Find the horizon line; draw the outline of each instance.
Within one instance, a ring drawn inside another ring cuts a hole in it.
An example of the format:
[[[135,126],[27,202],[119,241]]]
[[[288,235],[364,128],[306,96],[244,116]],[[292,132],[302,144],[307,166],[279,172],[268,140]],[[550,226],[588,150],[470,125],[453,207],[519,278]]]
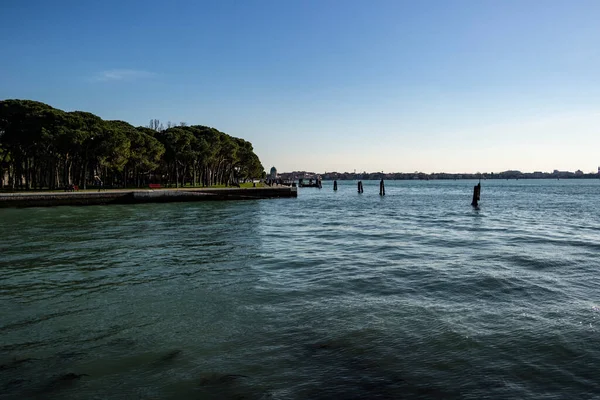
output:
[[[600,174],[600,165],[597,171],[585,172],[580,169],[573,171],[562,170],[544,171],[528,171],[512,170],[485,172],[425,172],[420,171],[408,172],[402,172],[398,171],[392,172],[376,171],[366,172],[368,171],[356,172],[350,172],[346,171],[342,172],[334,171],[317,172],[309,171],[295,171],[287,172],[288,171],[278,172],[278,174],[291,174],[296,173],[323,174],[382,174],[386,175],[393,174],[419,174],[432,175],[437,174],[460,175],[481,175],[504,174],[508,173],[517,174],[552,174],[569,173],[573,174],[580,173],[589,175],[590,174]]]

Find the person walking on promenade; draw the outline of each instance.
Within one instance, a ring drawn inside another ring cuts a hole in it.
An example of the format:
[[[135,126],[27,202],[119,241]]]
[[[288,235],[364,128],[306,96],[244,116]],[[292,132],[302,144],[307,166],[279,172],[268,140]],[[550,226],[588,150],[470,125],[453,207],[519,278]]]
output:
[[[98,187],[99,189],[98,191],[100,192],[103,186],[103,182],[102,181],[98,175],[95,175],[94,178],[95,183]]]

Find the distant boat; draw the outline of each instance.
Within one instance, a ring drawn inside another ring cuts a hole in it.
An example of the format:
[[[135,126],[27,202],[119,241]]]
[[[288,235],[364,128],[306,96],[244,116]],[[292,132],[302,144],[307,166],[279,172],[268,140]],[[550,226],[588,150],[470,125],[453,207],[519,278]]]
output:
[[[322,182],[320,177],[318,177],[314,180],[311,178],[310,178],[308,183],[305,183],[303,179],[299,179],[298,186],[301,187],[311,187],[322,188]]]

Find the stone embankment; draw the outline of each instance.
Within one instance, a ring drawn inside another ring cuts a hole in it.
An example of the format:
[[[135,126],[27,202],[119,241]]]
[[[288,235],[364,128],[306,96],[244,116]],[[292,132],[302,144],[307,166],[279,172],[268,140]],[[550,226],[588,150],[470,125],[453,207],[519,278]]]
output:
[[[97,192],[88,191],[74,192],[34,192],[0,193],[0,208],[13,207],[43,207],[69,205],[74,206],[116,204],[183,202],[231,200],[244,200],[278,198],[290,198],[297,197],[297,188],[291,187],[269,187],[267,188],[229,188],[207,189],[168,189],[146,190],[109,190]]]

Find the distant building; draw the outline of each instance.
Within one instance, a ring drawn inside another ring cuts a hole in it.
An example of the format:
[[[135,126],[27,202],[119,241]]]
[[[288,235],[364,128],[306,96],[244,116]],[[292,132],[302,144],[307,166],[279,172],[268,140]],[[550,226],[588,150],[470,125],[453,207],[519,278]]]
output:
[[[270,170],[269,178],[272,179],[276,179],[277,177],[277,169],[273,166]]]
[[[578,169],[575,173],[576,176],[582,176],[584,175],[583,171],[579,170]]]

